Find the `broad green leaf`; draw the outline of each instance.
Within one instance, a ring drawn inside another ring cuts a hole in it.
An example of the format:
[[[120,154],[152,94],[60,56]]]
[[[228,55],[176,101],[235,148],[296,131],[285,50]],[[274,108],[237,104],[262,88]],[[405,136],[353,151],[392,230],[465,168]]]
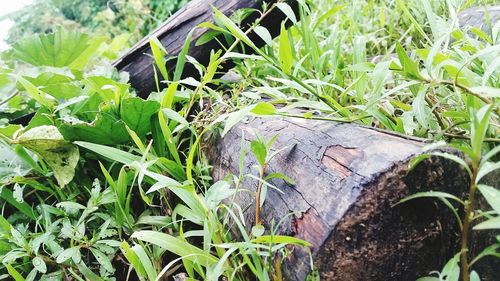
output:
[[[160,105],[158,102],[150,100],[144,100],[140,98],[135,97],[131,97],[123,100],[120,106],[120,116],[127,126],[135,132],[138,136],[142,137],[150,131],[150,120],[152,116],[158,112]]]
[[[267,149],[264,143],[263,143],[259,140],[255,140],[251,141],[251,149],[258,162],[261,167],[264,167],[266,164],[267,153]]]
[[[68,67],[79,70],[83,69],[89,61],[96,53],[98,49],[105,39],[105,37],[91,37],[85,34],[75,31],[58,28],[55,33],[47,34],[41,34],[37,36],[29,37],[20,41],[12,46],[14,57],[35,66],[43,66]]]
[[[345,7],[345,5],[335,5],[335,6],[319,17],[319,18],[316,22],[313,28],[313,30],[317,29],[318,27],[321,23],[334,15]]]
[[[120,104],[120,98],[128,96],[128,90],[131,86],[128,84],[118,82],[110,78],[103,76],[90,76],[82,81],[90,92],[89,95],[92,93],[97,93],[102,100],[103,101],[108,102],[112,101],[116,104]]]
[[[0,126],[0,134],[9,138],[13,138],[14,134],[20,129],[23,127],[20,125],[10,124],[5,126]]]
[[[402,67],[402,70],[406,76],[412,79],[419,80],[423,80],[423,78],[419,72],[417,63],[412,60],[407,54],[399,42],[397,42],[396,45],[396,49],[398,56],[400,62]]]
[[[282,23],[281,30],[279,41],[279,59],[281,67],[284,73],[289,74],[291,74],[293,63],[292,47],[289,39],[287,29],[286,31],[285,27]]]
[[[496,229],[500,229],[500,216],[499,216],[492,218],[480,223],[473,227],[474,230]]]
[[[91,247],[90,250],[99,264],[107,271],[111,273],[113,273],[115,270],[109,258],[104,253],[97,249],[93,247]]]
[[[480,168],[476,177],[476,183],[479,183],[482,178],[492,172],[496,170],[500,169],[500,162],[493,163],[491,162],[483,162],[481,166],[480,164]]]
[[[431,111],[427,106],[425,99],[427,93],[428,87],[428,86],[424,85],[420,90],[417,95],[412,104],[413,110],[414,113],[417,120],[423,128],[428,128],[429,124],[428,119],[431,113]]]
[[[256,104],[251,111],[253,113],[259,115],[272,115],[276,113],[276,109],[275,108],[271,103],[265,102],[260,102]]]
[[[165,62],[165,58],[164,57],[167,53],[166,49],[164,48],[162,44],[155,36],[151,36],[149,41],[154,60],[155,64],[159,70],[162,75],[164,80],[169,80],[169,77],[168,72],[166,68]]]
[[[35,221],[38,216],[38,215],[35,211],[30,205],[25,202],[21,203],[18,202],[14,199],[12,191],[7,188],[8,187],[4,187],[0,189],[0,197],[18,210],[29,218]]]
[[[46,273],[47,271],[47,267],[43,259],[37,256],[32,261],[32,263],[35,269],[39,271],[41,273]]]
[[[57,264],[58,263],[62,263],[71,258],[72,258],[78,254],[76,253],[80,251],[80,247],[70,247],[72,248],[68,248],[59,253],[56,259]]]
[[[102,281],[104,280],[97,275],[85,265],[84,261],[77,263],[77,265],[79,272],[83,274],[83,275],[87,280],[98,281]]]
[[[481,281],[479,276],[477,272],[473,270],[474,271],[471,271],[469,278],[470,281]]]
[[[177,145],[174,140],[172,133],[169,127],[163,112],[165,111],[161,110],[158,114],[158,118],[160,127],[161,130],[170,155],[173,157],[177,164],[181,165],[181,161],[179,155],[177,147]]]
[[[247,116],[253,108],[253,106],[248,106],[236,111],[229,114],[226,120],[223,132],[221,134],[222,138],[223,137],[228,133],[231,128]]]
[[[0,183],[3,178],[12,177],[18,175],[25,176],[30,170],[30,166],[20,157],[15,153],[14,149],[9,146],[1,141],[0,142],[0,155],[3,157],[0,157]]]
[[[259,225],[257,225],[253,226],[251,232],[254,237],[259,237],[263,235],[265,231],[264,225],[263,227],[260,223]]]
[[[33,151],[39,155],[52,169],[59,185],[62,187],[71,182],[75,174],[75,169],[79,159],[79,152],[78,147],[66,141],[56,126],[40,126],[29,130],[17,138],[15,142]]]
[[[140,161],[140,157],[124,151],[111,147],[92,143],[76,141],[75,144],[92,151],[103,156],[112,160],[126,165],[130,165],[135,161]]]
[[[129,244],[125,241],[124,240],[120,246],[120,247],[124,255],[129,263],[130,263],[140,279],[144,281],[147,276],[147,275],[143,265],[140,259],[134,251],[130,248]]]
[[[157,276],[157,273],[153,265],[149,256],[141,245],[136,245],[131,248],[132,250],[137,256],[147,275],[149,280],[155,280]]]
[[[471,118],[472,122],[471,131],[471,144],[473,151],[477,158],[480,158],[483,141],[487,131],[490,117],[493,107],[493,105],[485,105],[475,113],[471,108]]]
[[[83,95],[82,86],[77,83],[73,78],[61,74],[50,72],[43,72],[34,78],[28,77],[24,77],[39,89],[57,99],[68,99],[76,97]]]
[[[287,3],[281,2],[282,3],[277,3],[276,5],[287,17],[289,19],[295,24],[297,23],[297,19],[295,13],[291,7]]]
[[[218,259],[210,254],[211,253],[206,252],[201,249],[194,246],[185,241],[167,234],[155,231],[146,231],[140,231],[134,232],[131,237],[143,241],[156,245],[173,253],[181,257],[186,257],[186,259],[199,264],[206,267],[216,263]],[[196,256],[189,256],[193,254],[196,254]]]
[[[449,260],[445,266],[440,274],[441,278],[442,278],[446,277],[445,281],[457,281],[459,280],[460,272],[459,261],[460,255],[456,254],[453,258]]]
[[[96,119],[91,123],[84,122],[79,120],[62,120],[58,127],[64,138],[70,141],[84,141],[107,145],[125,144],[131,140],[124,123],[121,119],[111,112],[108,111],[98,112]]]
[[[209,209],[213,209],[217,207],[217,205],[219,205],[221,201],[230,197],[234,195],[236,191],[235,189],[231,189],[231,188],[230,184],[226,181],[219,181],[215,183],[207,190],[207,191],[205,195],[206,206],[207,205]]]
[[[259,25],[254,28],[254,32],[268,45],[272,45],[273,43],[273,39],[270,33],[267,28],[264,27]]]
[[[185,39],[185,42],[182,49],[177,58],[176,67],[174,73],[173,81],[175,82],[180,80],[182,76],[185,64],[186,64],[186,57],[188,53],[190,45],[191,45],[192,38],[193,32],[194,34],[195,29],[192,29]]]
[[[234,36],[253,49],[256,50],[258,49],[244,32],[230,19],[213,6],[214,14],[214,18],[218,21],[222,23],[231,33]]]
[[[33,117],[29,122],[28,126],[24,129],[25,131],[37,127],[45,125],[54,125],[53,122],[52,118],[53,116],[48,109],[42,107],[38,109]]]
[[[479,190],[483,196],[492,208],[493,209],[500,215],[500,190],[497,189],[493,187],[487,185],[479,184],[478,187]]]
[[[9,264],[6,264],[5,266],[9,275],[16,281],[25,281],[25,280],[22,276],[14,267]]]
[[[17,76],[17,81],[21,84],[28,94],[41,105],[45,107],[49,108],[53,105],[53,101],[47,98],[47,97],[40,89],[24,78],[19,76],[18,78]]]
[[[178,89],[179,82],[173,82],[168,86],[167,90],[166,90],[161,103],[162,108],[166,108],[171,109],[173,104],[175,94],[177,91],[177,87]]]
[[[11,225],[5,218],[4,216],[0,215],[0,227],[3,231],[4,232],[9,233],[12,226]],[[2,232],[1,230],[0,233]]]
[[[140,98],[133,97],[122,100],[118,117],[111,108],[106,108],[99,112],[95,120],[91,123],[81,121],[72,119],[68,120],[62,120],[61,124],[58,126],[62,134],[67,140],[74,141],[84,141],[107,145],[125,144],[131,140],[130,136],[125,126],[126,125],[136,133],[140,137],[142,137],[151,130],[151,125],[150,120],[152,116],[158,112],[160,106],[158,102],[154,101],[147,101]]]
[[[274,172],[276,173],[271,173],[267,174],[265,178],[263,179],[266,181],[273,179],[281,179],[288,183],[288,184],[293,185],[295,184],[295,181],[293,179],[282,173],[278,173]]]

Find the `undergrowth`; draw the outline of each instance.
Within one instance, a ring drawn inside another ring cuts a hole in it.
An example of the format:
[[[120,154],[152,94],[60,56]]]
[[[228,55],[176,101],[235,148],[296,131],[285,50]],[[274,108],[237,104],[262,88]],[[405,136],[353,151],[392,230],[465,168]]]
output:
[[[293,182],[293,176],[276,173],[266,177],[267,164],[280,148],[273,147],[273,140],[254,139],[249,149],[242,146],[240,161],[253,156],[258,164],[253,174],[228,175],[224,180],[212,182],[209,165],[200,147],[208,135],[225,134],[238,122],[250,116],[283,116],[357,123],[442,142],[463,152],[465,160],[454,155],[433,151],[423,157],[440,156],[458,162],[470,175],[469,195],[465,198],[437,192],[420,193],[405,199],[400,203],[419,197],[437,197],[456,214],[461,231],[461,249],[439,272],[423,280],[480,280],[473,265],[484,256],[499,256],[500,239],[474,258],[468,251],[470,231],[489,230],[498,232],[500,225],[500,191],[481,180],[498,168],[498,102],[500,83],[500,22],[484,30],[460,26],[456,14],[470,6],[487,4],[473,1],[323,1],[299,4],[300,20],[284,2],[267,6],[252,26],[241,27],[240,22],[252,11],[241,11],[230,19],[214,8],[215,25],[206,23],[198,27],[213,30],[194,43],[201,44],[217,38],[225,46],[222,51],[210,53],[210,63],[205,67],[182,51],[173,74],[165,69],[166,51],[155,37],[150,39],[158,89],[145,100],[138,98],[127,83],[127,74],[117,72],[109,63],[120,50],[119,41],[63,29],[19,41],[3,54],[0,76],[1,111],[0,172],[2,215],[0,219],[0,278],[20,280],[165,280],[180,271],[191,279],[218,280],[282,280],[281,262],[294,247],[309,248],[309,242],[276,233],[282,221],[272,222],[269,230],[261,222],[261,207],[273,178]],[[279,37],[274,41],[259,21],[277,8],[286,14],[290,29],[283,23]],[[255,220],[250,223],[244,219],[245,206],[239,206],[234,199],[238,192],[255,191]],[[220,66],[227,60],[235,61],[236,82],[220,78]],[[200,80],[182,77],[184,65],[190,63],[200,71]],[[253,31],[267,44],[259,49],[248,37]],[[477,202],[478,191],[492,208],[480,211]],[[8,124],[30,113],[34,113],[27,125]],[[243,186],[246,176],[258,179],[258,186]],[[192,43],[189,36],[185,46]]]

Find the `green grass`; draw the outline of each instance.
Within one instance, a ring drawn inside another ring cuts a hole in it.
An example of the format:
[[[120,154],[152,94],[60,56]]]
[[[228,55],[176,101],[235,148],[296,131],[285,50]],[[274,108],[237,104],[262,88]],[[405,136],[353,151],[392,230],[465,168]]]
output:
[[[165,52],[155,39],[151,38],[157,82],[165,80],[168,88],[151,94],[147,101],[136,98],[125,77],[111,68],[110,62],[116,55],[117,41],[60,30],[53,35],[29,38],[13,46],[15,51],[3,53],[0,71],[0,151],[10,159],[0,161],[1,206],[0,227],[0,279],[31,280],[52,276],[56,279],[108,280],[114,276],[121,280],[137,277],[141,280],[156,280],[184,271],[192,279],[218,280],[222,276],[230,280],[281,280],[281,262],[289,253],[286,246],[309,247],[307,241],[279,235],[275,226],[266,229],[260,222],[261,209],[271,177],[265,177],[267,164],[279,148],[273,147],[273,140],[254,139],[249,147],[242,147],[240,161],[253,156],[259,165],[256,175],[246,175],[243,171],[212,183],[209,164],[200,147],[208,134],[224,133],[248,115],[318,118],[335,122],[354,122],[442,142],[460,149],[467,157],[466,161],[449,154],[428,154],[450,159],[464,166],[471,178],[470,193],[464,199],[437,192],[412,195],[404,201],[420,197],[437,197],[453,210],[462,229],[461,252],[452,258],[439,274],[424,280],[458,280],[461,273],[463,280],[478,280],[473,265],[484,255],[498,255],[498,241],[477,257],[468,255],[469,233],[473,229],[499,230],[499,189],[482,184],[481,178],[498,168],[498,118],[500,35],[457,28],[455,15],[470,6],[491,4],[495,1],[333,1],[323,0],[300,6],[300,20],[288,30],[282,27],[280,37],[270,41],[259,18],[252,28],[269,44],[258,49],[234,21],[215,11],[218,26],[213,30],[226,33],[230,48],[211,54],[210,65],[202,67],[200,81],[178,80],[186,63],[196,63],[183,52],[179,56],[175,72],[170,75],[163,66]],[[252,226],[243,220],[243,208],[233,200],[236,194],[257,188],[255,222]],[[219,65],[230,59],[237,59],[234,71],[242,77],[239,81],[227,83],[216,78]],[[36,110],[29,126],[9,125],[8,120]],[[481,210],[474,204],[480,193],[489,204],[489,209]],[[257,187],[242,185],[244,177],[259,178]],[[282,2],[267,9],[280,9],[290,16],[290,8]],[[240,54],[243,48],[252,48],[256,55]],[[293,181],[285,175],[273,172],[272,177]],[[205,106],[211,110],[194,113],[193,108]],[[468,216],[461,217],[456,209],[463,209]]]

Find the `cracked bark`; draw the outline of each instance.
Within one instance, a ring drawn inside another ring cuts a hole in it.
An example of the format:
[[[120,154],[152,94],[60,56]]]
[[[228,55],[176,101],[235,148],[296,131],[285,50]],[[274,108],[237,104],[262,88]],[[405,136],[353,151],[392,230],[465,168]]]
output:
[[[247,148],[257,133],[268,139],[279,133],[273,149],[279,149],[296,142],[292,149],[284,150],[271,161],[267,172],[282,172],[294,180],[296,185],[290,186],[282,180],[271,181],[283,194],[269,188],[262,212],[262,218],[267,228],[293,212],[284,222],[279,230],[280,234],[290,235],[307,240],[314,245],[311,249],[315,266],[319,268],[322,280],[413,280],[443,266],[458,250],[458,227],[451,212],[434,200],[423,199],[392,207],[398,201],[408,195],[416,192],[434,189],[462,196],[468,186],[466,173],[454,163],[440,159],[429,159],[411,172],[408,168],[408,160],[421,153],[428,140],[408,137],[351,124],[341,124],[325,121],[273,117],[269,118],[253,118],[247,123],[239,123],[223,138],[216,141],[207,151],[213,165],[213,178],[218,181],[231,173],[238,174],[241,139]],[[304,280],[310,270],[309,255],[304,249],[294,248],[292,253],[283,263],[285,280]],[[253,225],[254,216],[254,196],[252,192],[241,192],[235,200],[241,206],[252,206],[244,212],[247,226]],[[481,268],[481,280],[494,280],[494,265]],[[254,157],[249,154],[244,161],[244,174],[253,173],[252,167],[256,164]],[[256,180],[247,177],[241,187],[255,192]],[[473,251],[480,250],[482,246],[476,246]]]

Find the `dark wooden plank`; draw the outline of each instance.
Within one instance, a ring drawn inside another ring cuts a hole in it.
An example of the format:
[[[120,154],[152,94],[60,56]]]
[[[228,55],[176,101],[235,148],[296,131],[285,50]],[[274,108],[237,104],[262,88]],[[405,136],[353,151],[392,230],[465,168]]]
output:
[[[264,1],[260,0],[196,0],[186,4],[188,5],[176,13],[161,26],[135,45],[131,50],[119,58],[114,63],[118,70],[127,71],[130,75],[130,83],[137,91],[139,96],[143,97],[147,97],[151,91],[155,91],[156,87],[152,65],[154,60],[150,57],[151,51],[149,44],[150,35],[158,38],[167,51],[172,56],[177,56],[180,52],[183,46],[185,39],[191,30],[199,24],[203,22],[213,22],[213,12],[211,7],[214,6],[227,16],[231,15],[236,11],[243,8],[249,8],[261,10],[262,5]],[[190,47],[189,54],[201,63],[205,65],[209,63],[209,55],[211,50],[217,50],[221,48],[220,44],[215,40],[201,46],[194,46],[197,39],[208,31],[200,28],[193,33],[193,41]],[[262,21],[262,25],[268,29],[273,37],[279,34],[280,24],[286,17],[279,9],[275,9]],[[198,77],[198,71],[188,63],[184,70],[183,77]],[[175,60],[167,63],[168,72],[173,72],[175,65]],[[256,19],[258,13],[254,13],[245,21],[249,23]],[[297,6],[297,1],[288,1],[295,9]],[[261,40],[255,40],[256,44],[261,46],[264,42]],[[272,4],[273,1],[266,1]],[[254,35],[252,39],[257,39]]]

